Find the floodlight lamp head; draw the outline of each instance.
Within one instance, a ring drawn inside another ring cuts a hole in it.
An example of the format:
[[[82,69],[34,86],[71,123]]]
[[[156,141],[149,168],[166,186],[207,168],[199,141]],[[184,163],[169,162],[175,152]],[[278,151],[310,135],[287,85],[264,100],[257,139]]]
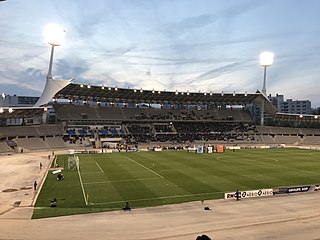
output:
[[[273,64],[274,54],[275,53],[269,52],[262,52],[260,55],[260,65],[264,67],[267,67],[272,65]]]
[[[63,42],[65,34],[65,30],[61,27],[55,24],[48,24],[45,28],[44,30],[45,38],[48,43],[53,46],[60,46]]]

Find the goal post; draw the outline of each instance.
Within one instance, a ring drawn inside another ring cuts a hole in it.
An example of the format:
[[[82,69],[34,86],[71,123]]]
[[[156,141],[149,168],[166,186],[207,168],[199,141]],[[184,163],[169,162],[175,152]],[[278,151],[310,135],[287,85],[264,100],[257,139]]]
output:
[[[77,171],[78,173],[80,183],[82,191],[85,204],[88,205],[89,194],[86,194],[82,180],[81,174],[80,171],[80,164],[79,157],[75,155],[68,157],[68,170],[71,171]]]
[[[80,159],[76,156],[71,156],[73,157],[68,157],[68,170],[71,171],[76,171],[80,169],[79,160]]]

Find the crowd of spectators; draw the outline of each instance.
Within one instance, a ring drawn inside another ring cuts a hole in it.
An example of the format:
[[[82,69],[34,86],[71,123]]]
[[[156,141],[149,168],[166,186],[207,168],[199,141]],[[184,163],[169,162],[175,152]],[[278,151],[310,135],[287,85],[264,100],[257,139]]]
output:
[[[73,139],[76,137],[109,137],[123,138],[127,143],[132,144],[155,142],[190,143],[197,141],[206,141],[217,140],[221,141],[244,140],[252,140],[252,136],[247,132],[254,129],[250,124],[243,120],[248,112],[244,110],[229,110],[225,109],[205,110],[173,109],[156,109],[152,108],[120,109],[115,108],[109,109],[104,109],[96,108],[95,110],[110,112],[111,115],[116,114],[118,119],[120,115],[125,119],[118,122],[116,127],[110,126],[99,128],[93,126],[81,129],[67,129],[66,135]]]
[[[254,134],[256,131],[255,126],[240,122],[173,122],[166,124],[154,124],[140,123],[128,124],[120,129],[110,127],[101,129],[91,129],[87,127],[86,129],[68,129],[67,133],[64,137],[65,141],[69,141],[70,143],[83,142],[85,137],[93,137],[96,132],[101,137],[121,137],[129,144],[134,144],[156,142],[186,143],[192,143],[196,141],[225,141],[229,142],[236,141],[250,141],[254,140]]]
[[[250,141],[254,140],[255,126],[249,124],[239,123],[225,123],[211,122],[207,123],[201,122],[182,122],[180,123],[174,123],[173,126],[169,125],[155,125],[155,129],[161,126],[161,129],[156,129],[154,134],[150,131],[146,133],[138,133],[130,132],[125,138],[128,143],[133,144],[156,142],[187,143],[192,143],[196,141],[225,141],[229,142],[236,141]]]
[[[150,126],[135,124],[131,124],[127,126],[128,131],[132,134],[146,134],[151,133],[151,128]]]
[[[172,125],[173,124],[166,125],[168,124],[156,125],[155,123],[154,128],[156,133],[171,133],[173,132]]]

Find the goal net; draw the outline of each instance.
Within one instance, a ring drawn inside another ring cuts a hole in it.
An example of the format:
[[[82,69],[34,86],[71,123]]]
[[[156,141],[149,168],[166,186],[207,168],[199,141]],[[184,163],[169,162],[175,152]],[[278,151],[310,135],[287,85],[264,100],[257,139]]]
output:
[[[73,157],[68,157],[68,170],[71,171],[76,171],[80,169],[79,162],[79,158],[76,156],[71,156]]]

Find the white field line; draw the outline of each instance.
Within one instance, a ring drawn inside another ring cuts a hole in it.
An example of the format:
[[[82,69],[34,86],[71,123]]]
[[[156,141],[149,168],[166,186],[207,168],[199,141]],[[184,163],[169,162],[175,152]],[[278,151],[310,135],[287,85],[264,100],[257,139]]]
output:
[[[163,179],[165,178],[165,177],[158,173],[143,165],[130,158],[125,156],[125,158],[126,158],[131,161],[140,166],[146,169],[156,175]]]
[[[86,205],[88,205],[88,203],[84,188],[83,183],[80,172],[80,170],[78,167],[78,173],[81,186],[83,195],[85,202]]]
[[[173,198],[181,198],[185,197],[200,196],[210,195],[224,193],[226,192],[211,192],[209,193],[205,193],[193,194],[177,195],[169,196],[160,197],[150,198],[138,199],[128,200],[130,202],[149,201],[148,200],[168,199]],[[106,202],[102,203],[94,203],[94,205],[104,205],[118,203],[122,203],[125,201],[123,200],[121,201]]]
[[[245,159],[248,161],[255,162],[253,163],[241,163],[239,164],[248,165],[270,165],[275,166],[274,162],[275,163],[281,162],[282,161],[275,158],[268,158],[274,163],[260,161],[253,159]],[[312,171],[302,169],[298,169],[293,167],[283,166],[279,164],[278,167],[286,168],[287,169],[299,171],[308,173],[316,175],[320,175],[320,173]],[[223,157],[219,156],[215,158],[220,161],[224,161],[226,160],[225,157]],[[231,158],[230,160],[232,160]]]
[[[294,168],[293,167],[281,166],[281,167],[293,170],[298,171],[300,171],[313,174],[316,175],[320,175],[320,173],[307,170]]]
[[[284,168],[292,170],[304,172],[309,173],[316,175],[320,175],[320,173],[307,170],[294,168],[294,167],[283,166],[279,164],[278,167]],[[249,159],[252,161],[258,162],[264,164],[265,165],[270,165],[274,166],[274,164],[267,162],[259,162],[260,161],[253,159]],[[271,160],[275,160],[277,163],[278,161],[276,158],[270,158]],[[278,160],[280,161],[282,160]]]
[[[103,173],[100,171],[98,172],[90,172],[80,173],[83,175],[90,174],[94,174]]]
[[[84,183],[84,185],[97,184],[115,183],[122,182],[129,182],[138,181],[153,180],[161,180],[158,177],[156,178],[148,178],[132,179],[120,180],[108,181],[96,182],[92,182]]]
[[[100,169],[101,173],[105,173],[104,172],[103,170],[97,162],[95,162],[99,169]]]
[[[87,162],[80,163],[83,165],[92,165],[92,160],[91,162],[87,161]]]

